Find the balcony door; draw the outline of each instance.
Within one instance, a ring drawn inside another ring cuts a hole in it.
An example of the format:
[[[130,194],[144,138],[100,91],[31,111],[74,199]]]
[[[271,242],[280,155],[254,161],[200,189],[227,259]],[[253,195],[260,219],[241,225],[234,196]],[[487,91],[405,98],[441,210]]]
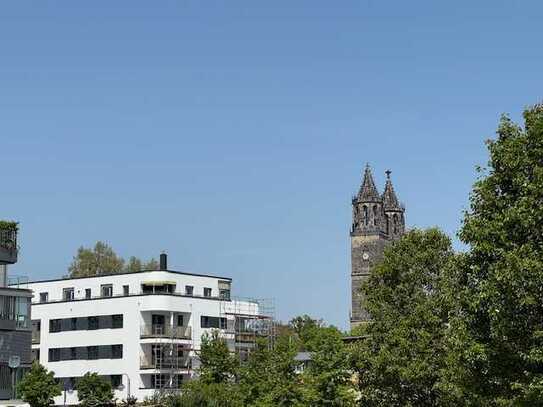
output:
[[[163,315],[153,314],[152,317],[152,334],[155,335],[164,335],[165,333],[165,316]]]

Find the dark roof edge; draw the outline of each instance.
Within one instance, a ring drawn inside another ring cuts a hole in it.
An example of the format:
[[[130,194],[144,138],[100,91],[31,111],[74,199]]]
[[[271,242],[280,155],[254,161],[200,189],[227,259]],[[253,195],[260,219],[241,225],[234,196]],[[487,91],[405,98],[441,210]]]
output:
[[[24,283],[25,285],[28,284],[41,283],[63,281],[75,280],[91,278],[107,277],[132,274],[137,274],[151,272],[164,272],[176,274],[193,276],[200,277],[215,278],[232,281],[232,278],[219,276],[202,274],[183,272],[171,270],[142,270],[135,272],[131,272],[113,273],[88,276],[68,278],[64,278],[50,279],[30,281]]]

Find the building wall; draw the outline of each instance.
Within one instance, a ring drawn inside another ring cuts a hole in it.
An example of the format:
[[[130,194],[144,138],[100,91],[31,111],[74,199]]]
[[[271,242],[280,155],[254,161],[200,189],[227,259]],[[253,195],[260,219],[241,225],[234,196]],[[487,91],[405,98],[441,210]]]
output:
[[[17,377],[20,377],[21,372],[29,367],[31,362],[31,308],[29,304],[29,300],[32,295],[31,291],[27,290],[0,287],[0,399],[9,399],[12,394],[11,372],[8,365],[10,357],[17,356],[20,360],[20,367],[18,368]],[[14,308],[13,300],[16,304]]]
[[[190,327],[191,338],[172,340],[177,344],[190,348],[189,357],[193,360],[192,367],[198,365],[195,351],[200,349],[201,336],[213,329],[201,327],[201,317],[206,316],[227,318],[229,325],[233,324],[234,316],[228,312],[229,308],[234,309],[233,302],[221,301],[218,297],[218,282],[230,280],[218,277],[197,276],[161,271],[112,276],[30,283],[30,288],[34,289],[33,320],[40,320],[41,328],[39,343],[33,345],[33,349],[39,349],[40,362],[55,373],[56,377],[82,377],[87,371],[96,372],[101,375],[123,375],[122,381],[124,389],[115,391],[117,399],[126,399],[128,392],[127,374],[130,379],[130,391],[140,400],[153,394],[154,390],[144,388],[150,386],[150,375],[159,372],[154,370],[141,369],[140,362],[142,355],[148,354],[152,344],[168,343],[173,339],[141,337],[142,327],[150,326],[152,313],[165,315],[166,324],[173,320],[175,326],[178,314],[183,314],[184,326]],[[49,349],[85,346],[123,344],[123,358],[119,359],[49,361]],[[119,329],[108,329],[56,332],[49,332],[49,320],[54,319],[107,315],[123,314],[123,327]],[[141,283],[162,281],[175,282],[177,290],[172,294],[141,294]],[[94,296],[100,294],[101,284],[113,284],[113,297],[85,299],[85,288],[91,288]],[[75,287],[75,301],[62,301],[62,288]],[[39,303],[39,292],[49,292],[49,303]],[[185,285],[194,285],[194,296],[184,296]],[[69,403],[77,403],[77,393],[74,391],[66,395]],[[212,288],[212,298],[202,298],[204,286]],[[195,372],[191,369],[187,368],[178,371],[187,379]],[[129,285],[131,293],[127,296],[123,295],[122,285]],[[243,309],[254,309],[256,314],[259,308],[245,305]],[[56,401],[60,403],[63,399],[62,395]]]

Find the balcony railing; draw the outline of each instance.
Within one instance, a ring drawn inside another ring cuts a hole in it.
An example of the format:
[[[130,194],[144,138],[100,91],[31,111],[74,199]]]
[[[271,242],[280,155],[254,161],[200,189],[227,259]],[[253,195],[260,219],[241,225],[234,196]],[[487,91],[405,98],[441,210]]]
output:
[[[0,221],[0,263],[6,263],[11,264],[17,262],[17,254],[18,250],[17,241],[17,225],[9,222]]]
[[[173,327],[169,325],[155,324],[150,325],[141,325],[141,338],[164,338],[187,339],[191,339],[191,327],[187,327],[181,326]]]
[[[180,357],[170,357],[164,356],[161,358],[152,358],[151,356],[143,355],[140,359],[140,369],[153,369],[157,370],[168,369],[181,370],[185,369],[189,367],[190,358],[188,356]]]

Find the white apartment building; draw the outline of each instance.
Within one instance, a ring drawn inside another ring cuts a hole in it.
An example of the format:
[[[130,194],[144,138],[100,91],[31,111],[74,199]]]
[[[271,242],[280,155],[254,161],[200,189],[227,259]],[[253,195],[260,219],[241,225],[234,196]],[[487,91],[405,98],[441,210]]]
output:
[[[33,336],[33,355],[62,382],[65,392],[54,401],[60,405],[66,400],[67,404],[77,404],[77,393],[74,389],[75,381],[89,371],[111,379],[117,400],[125,399],[129,395],[136,396],[140,401],[162,389],[179,388],[194,375],[194,369],[198,367],[197,353],[203,333],[219,328],[232,350],[242,347],[232,328],[259,313],[258,304],[251,302],[238,302],[230,300],[231,278],[179,272],[166,270],[166,256],[161,254],[161,270],[32,282],[27,285],[33,291],[32,312]],[[237,310],[244,309],[242,316]]]

